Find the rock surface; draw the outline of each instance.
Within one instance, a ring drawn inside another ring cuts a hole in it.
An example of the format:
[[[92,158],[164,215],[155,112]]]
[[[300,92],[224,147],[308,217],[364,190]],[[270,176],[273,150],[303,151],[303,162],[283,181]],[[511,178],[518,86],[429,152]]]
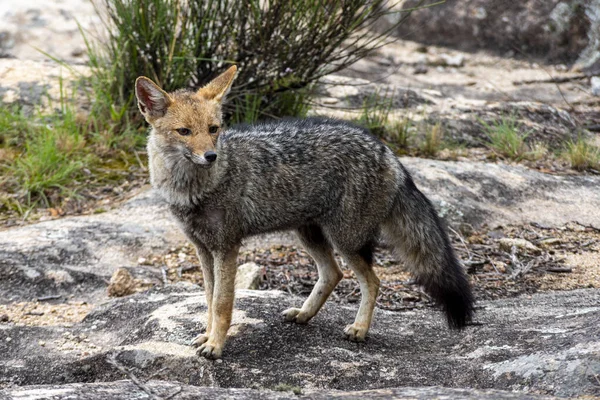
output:
[[[484,124],[492,125],[504,119],[514,120],[521,134],[529,133],[525,141],[530,145],[540,141],[552,150],[562,150],[566,140],[577,140],[578,135],[593,136],[581,128],[597,125],[600,120],[596,99],[589,90],[590,78],[585,75],[566,71],[564,66],[540,66],[528,62],[494,56],[486,52],[467,53],[431,46],[424,49],[418,43],[400,42],[382,47],[376,56],[364,59],[335,76],[329,76],[323,81],[324,87],[319,100],[320,106],[315,106],[313,112],[344,118],[360,118],[366,103],[373,106],[372,116],[385,116],[383,110],[390,106],[389,121],[411,120],[413,131],[409,140],[413,146],[424,140],[424,127],[441,124],[445,143],[473,148],[485,146],[489,141]],[[453,58],[464,58],[462,67],[433,66],[442,55]],[[561,84],[554,83],[549,77],[558,79]],[[334,106],[329,105],[332,99],[336,100]],[[384,64],[380,60],[392,60]]]
[[[98,30],[102,25],[100,18],[95,12],[93,3],[85,0],[49,0],[41,2],[37,0],[22,0],[18,1],[6,1],[0,2],[0,54],[5,57],[11,57],[40,60],[48,58],[44,52],[55,58],[71,61],[83,61],[87,57],[85,42],[80,33],[79,27],[86,31],[88,37],[98,35]]]
[[[0,101],[6,106],[19,106],[26,112],[31,113],[34,109],[39,108],[46,111],[50,111],[61,106],[61,100],[75,98],[80,106],[84,107],[88,101],[84,92],[76,88],[75,81],[80,76],[88,76],[89,68],[85,66],[71,66],[72,70],[64,67],[52,61],[37,61],[0,58]]]
[[[402,162],[412,174],[418,187],[433,200],[441,214],[450,222],[458,225],[465,222],[477,227],[483,224],[493,225],[507,223],[530,222],[555,226],[574,221],[595,226],[600,229],[600,213],[589,212],[600,209],[600,176],[561,176],[546,174],[520,166],[513,166],[504,164],[453,161],[444,161],[402,157]]]
[[[191,386],[175,382],[159,381],[150,381],[145,384],[145,389],[162,398],[177,393],[173,398],[179,400],[255,400],[312,399],[316,400],[337,399],[383,399],[390,400],[399,399],[419,399],[434,400],[438,399],[473,400],[482,399],[486,400],[535,399],[550,399],[550,397],[535,395],[529,395],[493,390],[468,390],[437,387],[405,388],[395,388],[349,392],[345,391],[311,390],[299,395],[289,392],[249,389],[229,389]],[[140,388],[129,381],[118,381],[107,383],[99,383],[33,386],[17,388],[0,392],[12,399],[45,400],[50,398],[54,400],[64,400],[76,398],[82,400],[128,400],[132,398],[147,398],[148,392]]]
[[[122,267],[117,269],[111,278],[108,286],[107,291],[108,296],[113,297],[120,297],[132,294],[135,292],[135,279],[127,269]]]
[[[140,265],[140,260],[185,242],[185,238],[173,220],[161,199],[152,190],[147,190],[129,200],[118,208],[101,214],[63,218],[12,229],[0,232],[0,302],[22,301],[47,296],[75,297],[81,300],[94,302],[105,297],[106,290],[113,273],[120,268],[126,268],[138,282],[162,283],[161,269]],[[283,233],[246,240],[246,247],[268,247],[270,243],[284,244],[293,242],[293,235]]]
[[[594,96],[600,97],[600,77],[592,77],[591,80],[591,91]]]
[[[467,3],[463,2],[448,2],[436,6],[414,11],[398,31],[401,38],[446,46],[454,46],[463,50],[471,50],[482,49],[523,54],[553,61],[568,62],[577,60],[589,45],[598,46],[597,26],[594,19],[595,9],[598,5],[596,1],[568,0],[529,0],[516,2],[489,0],[472,0]],[[407,9],[424,4],[416,0],[403,2],[403,8]]]
[[[0,232],[0,298],[5,302],[52,295],[73,295],[88,300],[95,295],[94,291],[106,287],[114,271],[121,267],[130,267],[135,270],[138,258],[152,252],[181,242],[183,238],[170,220],[164,207],[151,192],[145,192],[115,210],[90,216],[74,217],[44,222]]]
[[[222,360],[214,362],[198,356],[189,343],[205,325],[206,307],[203,293],[195,285],[180,283],[104,303],[94,310],[80,323],[71,327],[28,327],[0,324],[0,384],[26,385],[116,381],[127,377],[111,363],[111,359],[141,379],[155,378],[199,386],[230,388],[244,387],[254,389],[299,388],[303,391],[341,389],[348,391],[383,388],[434,386],[517,391],[563,396],[600,395],[600,389],[594,379],[600,372],[600,344],[596,329],[600,321],[600,292],[596,289],[537,294],[530,297],[480,302],[475,324],[461,333],[446,329],[441,313],[430,308],[401,313],[378,310],[367,342],[361,345],[343,339],[342,329],[354,316],[357,306],[343,306],[329,302],[315,319],[305,326],[285,323],[280,315],[282,309],[300,304],[303,299],[275,291],[239,291],[230,336]]]

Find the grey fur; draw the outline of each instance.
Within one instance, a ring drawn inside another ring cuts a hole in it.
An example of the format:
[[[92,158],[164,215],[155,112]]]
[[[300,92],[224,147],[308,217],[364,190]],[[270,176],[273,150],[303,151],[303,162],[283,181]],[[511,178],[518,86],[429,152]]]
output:
[[[186,234],[202,250],[214,254],[226,252],[237,246],[246,236],[281,230],[301,230],[304,242],[311,241],[305,227],[314,227],[325,240],[319,240],[319,246],[330,245],[349,260],[361,257],[370,265],[371,245],[380,234],[407,260],[412,273],[444,308],[451,326],[462,328],[469,320],[473,309],[473,300],[466,276],[456,259],[446,233],[432,205],[415,186],[409,174],[391,150],[360,127],[334,119],[310,118],[235,126],[221,134],[216,145],[217,159],[209,169],[196,165],[184,156],[185,149],[178,146],[163,148],[151,137],[148,145],[153,185],[163,195]]]

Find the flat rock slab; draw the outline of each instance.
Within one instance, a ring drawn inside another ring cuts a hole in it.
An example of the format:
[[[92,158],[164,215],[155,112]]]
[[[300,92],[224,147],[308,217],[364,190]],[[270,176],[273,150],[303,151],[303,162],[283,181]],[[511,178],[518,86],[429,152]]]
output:
[[[298,395],[288,392],[279,392],[267,390],[200,387],[180,384],[176,382],[158,381],[149,381],[144,384],[145,388],[141,389],[130,381],[117,381],[108,383],[68,384],[64,385],[46,385],[22,387],[4,391],[0,390],[0,395],[6,396],[10,399],[44,400],[48,399],[59,400],[75,399],[84,400],[128,400],[134,398],[149,398],[148,391],[164,399],[172,394],[177,393],[173,398],[179,400],[263,400],[312,399],[316,400],[335,399],[384,399],[388,400],[399,399],[418,399],[491,400],[531,399],[542,400],[551,397],[493,390],[457,389],[439,387],[405,388],[395,388],[349,392],[344,391],[312,390]]]
[[[170,247],[183,244],[186,240],[168,211],[166,205],[154,191],[148,189],[115,209],[101,214],[85,216],[68,217],[0,231],[0,303],[32,300],[39,297],[54,296],[74,296],[78,299],[95,302],[105,297],[106,288],[113,273],[120,267],[128,268],[136,277],[162,283],[160,269],[138,265],[138,258],[167,253]],[[273,243],[286,244],[293,242],[293,235],[279,234],[248,239],[245,248],[267,247]]]
[[[600,209],[600,176],[579,175],[575,176],[561,176],[547,174],[521,166],[496,163],[488,163],[465,161],[443,161],[406,157],[402,157],[401,161],[412,174],[417,185],[434,203],[441,215],[453,224],[467,223],[480,228],[484,223],[490,226],[509,223],[526,223],[535,222],[543,225],[558,226],[574,221],[600,228],[600,212],[592,212]]]
[[[116,381],[127,377],[110,363],[113,359],[142,379],[154,378],[199,386],[231,388],[272,389],[284,386],[304,390],[336,390],[353,391],[382,388],[435,386],[516,391],[527,393],[563,396],[600,395],[600,387],[595,379],[600,373],[600,339],[597,334],[600,321],[600,291],[595,289],[539,294],[528,297],[480,302],[476,323],[460,333],[446,329],[441,313],[431,308],[400,313],[378,310],[367,343],[357,344],[344,340],[342,328],[353,320],[357,308],[329,302],[318,316],[307,325],[286,324],[279,315],[285,308],[301,305],[302,299],[277,291],[239,291],[230,336],[222,360],[210,361],[198,356],[189,343],[203,328],[206,317],[206,305],[203,293],[194,285],[181,283],[110,301],[98,307],[80,323],[72,327],[28,327],[0,324],[0,385],[26,385]]]
[[[104,291],[113,272],[120,267],[136,267],[138,257],[150,253],[163,250],[176,243],[180,243],[184,239],[169,218],[167,211],[158,198],[150,192],[144,192],[115,210],[97,215],[64,218],[11,229],[0,232],[0,298],[5,301],[29,300],[33,297],[73,294],[79,298],[87,299],[100,289]]]

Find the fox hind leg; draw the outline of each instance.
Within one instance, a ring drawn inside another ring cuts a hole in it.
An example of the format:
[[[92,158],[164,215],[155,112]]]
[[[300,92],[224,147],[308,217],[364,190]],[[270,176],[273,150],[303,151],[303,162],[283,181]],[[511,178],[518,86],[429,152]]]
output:
[[[288,321],[302,324],[308,322],[311,318],[315,316],[339,282],[342,278],[343,274],[336,261],[333,255],[333,251],[329,243],[325,237],[320,227],[316,226],[305,226],[298,229],[297,233],[303,246],[316,263],[319,277],[311,293],[300,309],[296,308],[291,308],[284,311],[283,316]]]
[[[372,261],[373,243],[368,243],[357,252],[342,253],[342,256],[351,269],[355,274],[360,285],[361,299],[359,309],[353,324],[347,326],[344,331],[347,338],[352,341],[359,342],[364,341],[370,327],[379,290],[380,281],[373,270],[372,265]]]

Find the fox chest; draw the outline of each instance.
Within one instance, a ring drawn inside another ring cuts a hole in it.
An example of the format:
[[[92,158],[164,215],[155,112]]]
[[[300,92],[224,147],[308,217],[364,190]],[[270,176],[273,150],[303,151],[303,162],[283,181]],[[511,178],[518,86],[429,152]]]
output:
[[[210,248],[216,249],[221,247],[226,244],[228,235],[227,220],[225,210],[214,207],[207,207],[185,208],[171,206],[171,212],[184,232],[192,242],[199,242]]]

